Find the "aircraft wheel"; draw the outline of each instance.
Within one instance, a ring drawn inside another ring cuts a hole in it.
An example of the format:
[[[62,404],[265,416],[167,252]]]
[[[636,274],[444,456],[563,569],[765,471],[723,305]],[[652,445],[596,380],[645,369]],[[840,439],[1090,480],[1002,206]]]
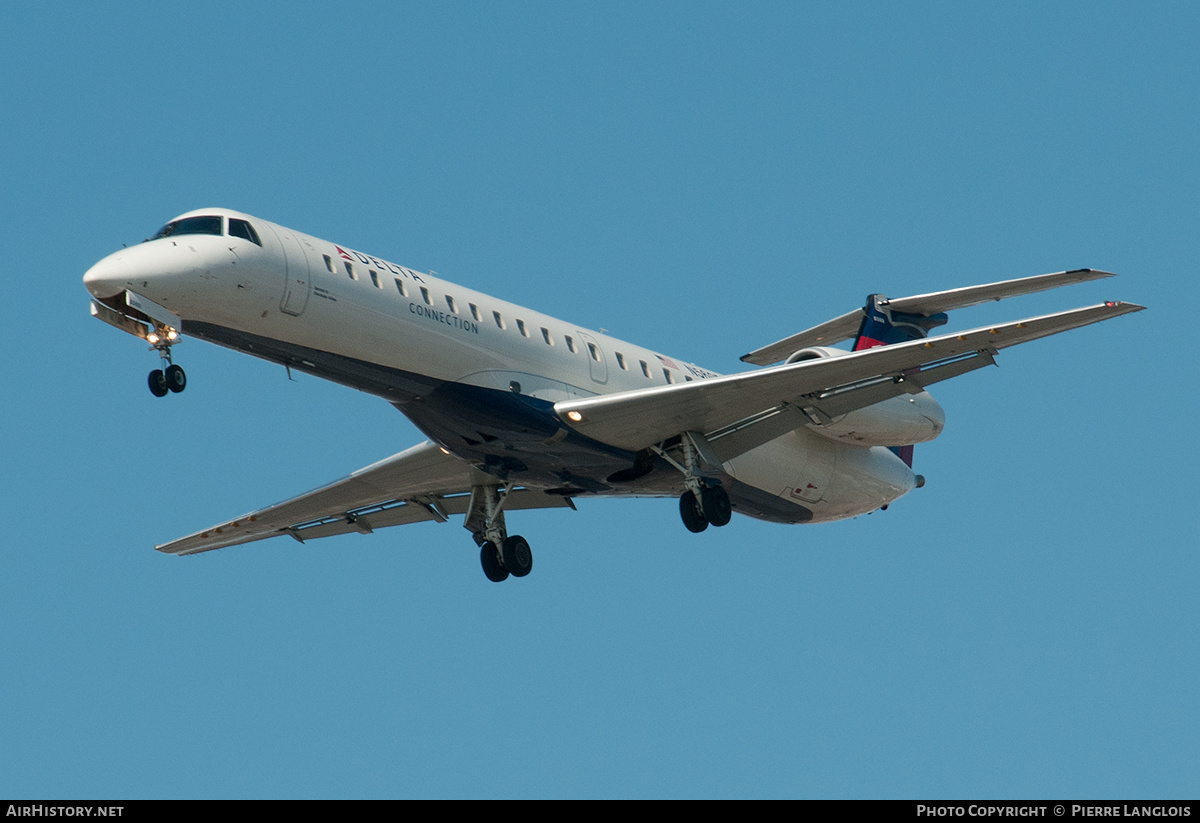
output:
[[[157,397],[164,397],[168,392],[168,386],[166,376],[162,370],[157,369],[150,372],[148,376],[148,382],[149,388],[152,394]]]
[[[729,524],[732,514],[731,505],[728,494],[722,486],[712,486],[703,490],[702,499],[702,506],[705,519],[713,526],[719,527]]]
[[[502,550],[504,566],[509,573],[516,577],[523,577],[529,574],[532,569],[532,553],[527,541],[522,536],[511,536],[504,539],[501,546]]]
[[[692,491],[687,491],[680,497],[680,509],[681,517],[687,529],[694,533],[700,533],[708,527],[708,521],[697,505],[696,497]]]
[[[172,364],[165,370],[165,382],[168,389],[172,392],[176,393],[181,392],[186,388],[187,380],[184,370],[178,365]]]
[[[509,573],[500,563],[498,556],[496,545],[489,541],[485,541],[481,547],[481,562],[485,575],[493,582],[502,582],[509,577]]]

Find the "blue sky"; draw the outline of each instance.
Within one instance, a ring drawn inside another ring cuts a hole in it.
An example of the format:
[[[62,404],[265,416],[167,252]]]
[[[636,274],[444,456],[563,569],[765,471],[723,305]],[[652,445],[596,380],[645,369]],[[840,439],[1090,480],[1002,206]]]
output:
[[[1195,531],[1197,373],[1191,357],[1197,260],[1200,15],[1192,4],[574,4],[273,4],[179,11],[156,4],[3,4],[1,236],[7,249],[0,587],[0,797],[702,796],[899,797],[1196,797],[1200,792],[1200,612]],[[300,544],[278,540],[181,559],[154,553],[156,544],[318,485],[418,442],[421,435],[384,402],[192,340],[175,351],[191,380],[186,393],[156,401],[143,382],[157,360],[136,341],[90,318],[80,276],[95,261],[185,210],[212,205],[233,207],[729,373],[744,352],[857,306],[870,291],[898,296],[1084,266],[1120,272],[1121,278],[960,312],[955,329],[1121,298],[1151,310],[1004,352],[998,366],[937,386],[948,427],[915,457],[929,484],[885,511],[840,524],[788,528],[737,517],[728,528],[687,534],[672,501],[581,502],[578,512],[526,512],[510,521],[537,553],[535,574],[497,587],[484,579],[469,535],[454,521]]]

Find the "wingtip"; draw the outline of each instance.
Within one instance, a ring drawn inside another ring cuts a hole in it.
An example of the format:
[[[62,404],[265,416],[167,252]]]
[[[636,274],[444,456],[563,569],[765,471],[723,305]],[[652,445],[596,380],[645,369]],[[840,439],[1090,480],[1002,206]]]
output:
[[[1064,274],[1072,274],[1084,276],[1089,280],[1101,279],[1105,278],[1118,276],[1116,273],[1107,271],[1088,268],[1078,268],[1080,269],[1068,270]]]

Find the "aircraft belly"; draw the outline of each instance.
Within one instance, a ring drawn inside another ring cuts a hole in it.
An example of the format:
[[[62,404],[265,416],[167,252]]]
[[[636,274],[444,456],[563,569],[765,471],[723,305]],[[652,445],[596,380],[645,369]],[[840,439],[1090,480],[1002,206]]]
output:
[[[586,390],[565,381],[527,371],[518,371],[510,369],[495,369],[484,371],[474,372],[463,377],[459,382],[482,388],[503,391],[519,391],[524,395],[551,403],[591,396],[596,392]]]
[[[915,478],[911,470],[888,449],[877,447],[866,448],[840,444],[800,428],[729,462],[728,466],[741,485],[755,488],[774,496],[782,503],[799,507],[810,514],[804,521],[825,522],[867,513],[898,498],[915,487]]]
[[[634,454],[598,443],[561,427],[553,413],[552,402],[508,391],[463,384],[211,324],[185,320],[184,333],[385,398],[431,438],[456,454],[499,477],[510,477],[518,483],[547,488],[563,488],[595,493],[613,488],[603,479],[634,464]]]
[[[626,484],[608,479],[636,464],[634,453],[602,444],[561,427],[552,412],[552,402],[511,392],[448,381],[209,324],[184,321],[185,333],[388,399],[430,438],[492,475],[531,487],[556,490],[566,495],[637,496],[678,496],[683,490],[682,474],[659,459],[650,473]],[[818,520],[826,507],[817,503],[836,464],[836,443],[798,430],[730,462],[734,474],[718,473],[738,513],[774,522],[795,523]],[[881,501],[876,500],[866,511],[877,507]]]
[[[182,331],[186,334],[236,350],[381,397],[393,402],[427,393],[435,388],[440,381],[409,371],[392,368],[367,361],[263,335],[254,334],[211,323],[185,319]]]
[[[793,524],[813,522],[816,518],[815,507],[801,503],[747,484],[735,481],[726,485],[734,510],[739,513],[757,519],[776,523]]]
[[[634,453],[597,443],[565,428],[554,414],[552,402],[523,394],[454,382],[443,382],[429,393],[394,405],[426,434],[449,450],[494,475],[527,485],[591,493],[605,492],[612,488],[605,477],[633,465]]]
[[[838,445],[824,438],[817,437],[803,428],[786,434],[730,461],[730,466],[734,474],[740,481],[801,505],[810,506],[821,501],[825,495],[837,465]]]

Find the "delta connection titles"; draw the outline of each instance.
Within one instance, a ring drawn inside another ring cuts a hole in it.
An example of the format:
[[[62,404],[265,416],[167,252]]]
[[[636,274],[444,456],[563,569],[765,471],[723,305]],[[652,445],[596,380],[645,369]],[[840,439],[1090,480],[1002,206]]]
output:
[[[1168,805],[1105,805],[1101,806],[1085,805],[1026,806],[1014,805],[993,806],[983,805],[929,805],[917,804],[917,817],[1139,817],[1191,817],[1191,805],[1172,806]]]

